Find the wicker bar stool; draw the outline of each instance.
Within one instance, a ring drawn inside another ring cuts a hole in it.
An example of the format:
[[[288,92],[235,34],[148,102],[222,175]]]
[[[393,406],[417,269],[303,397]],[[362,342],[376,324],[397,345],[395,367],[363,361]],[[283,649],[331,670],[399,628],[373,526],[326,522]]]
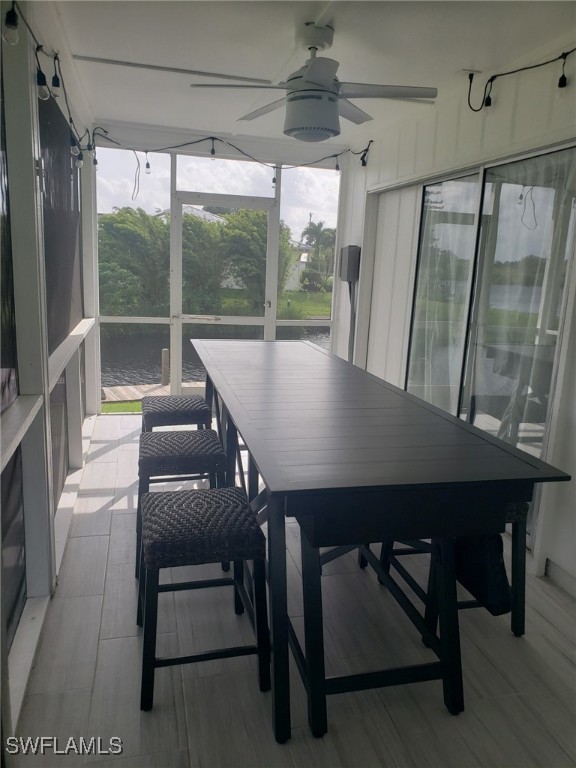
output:
[[[148,492],[151,483],[209,478],[211,488],[225,486],[226,455],[216,432],[209,429],[200,430],[169,431],[146,431],[141,433],[139,443],[139,454],[138,469],[139,479],[136,530],[136,578],[139,572],[139,559],[141,536],[141,495]]]
[[[144,627],[141,692],[141,709],[150,710],[153,704],[155,668],[253,654],[258,655],[258,674],[260,690],[270,690],[270,644],[267,618],[265,572],[265,538],[248,504],[246,494],[239,487],[191,491],[148,493],[142,496],[142,531],[141,568],[137,622]],[[221,586],[234,586],[234,608],[237,615],[246,610],[255,631],[256,644],[231,647],[181,657],[156,658],[158,592]],[[159,569],[219,562],[224,560],[234,561],[234,578],[206,579],[183,583],[159,585]],[[246,588],[244,576],[248,560],[253,560],[253,602]]]
[[[201,428],[211,427],[212,417],[211,410],[203,397],[198,395],[186,396],[168,396],[146,396],[142,398],[142,428],[144,432],[151,431],[154,427],[184,425],[195,425]]]

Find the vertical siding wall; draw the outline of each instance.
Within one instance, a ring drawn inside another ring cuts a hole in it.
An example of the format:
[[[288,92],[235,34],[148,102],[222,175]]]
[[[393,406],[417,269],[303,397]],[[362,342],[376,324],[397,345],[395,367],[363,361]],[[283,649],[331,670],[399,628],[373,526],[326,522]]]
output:
[[[466,74],[451,89],[442,91],[435,107],[416,107],[410,118],[390,126],[371,125],[369,168],[350,167],[342,192],[350,207],[339,223],[339,243],[357,242],[357,227],[362,226],[362,266],[360,279],[355,362],[400,387],[404,382],[419,224],[421,183],[459,173],[464,170],[530,152],[537,152],[576,139],[576,54],[567,59],[565,71],[570,86],[562,91],[557,88],[560,66],[551,65],[496,80],[492,93],[493,107],[476,114],[468,108]],[[543,572],[548,560],[568,576],[570,583],[576,584],[574,482],[543,488],[540,526],[533,563],[537,572]],[[574,400],[575,375],[567,352],[576,345],[576,330],[573,316],[575,282],[572,278],[561,356],[566,360],[561,367],[551,431],[548,460],[576,477],[576,462],[574,454],[576,411]],[[574,46],[572,34],[546,50],[532,51],[521,61],[510,62],[509,70],[549,59]],[[334,352],[346,358],[348,318],[346,301],[340,302],[334,337]],[[493,72],[477,76],[471,101],[477,106],[485,81]],[[350,186],[354,194],[345,192]]]

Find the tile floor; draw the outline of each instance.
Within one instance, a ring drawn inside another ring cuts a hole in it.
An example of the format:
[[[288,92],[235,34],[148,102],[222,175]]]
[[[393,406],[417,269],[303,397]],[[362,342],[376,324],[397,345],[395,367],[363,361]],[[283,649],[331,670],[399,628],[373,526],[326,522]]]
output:
[[[91,438],[61,569],[19,721],[18,736],[56,735],[60,747],[70,739],[99,737],[104,748],[113,735],[122,739],[122,755],[47,755],[10,758],[7,765],[64,766],[89,764],[163,768],[290,767],[303,766],[450,768],[565,768],[576,765],[575,601],[545,579],[527,578],[527,635],[516,639],[509,630],[509,616],[493,617],[481,608],[460,612],[466,710],[455,718],[444,708],[439,680],[329,697],[329,733],[322,739],[314,739],[307,728],[305,694],[294,667],[291,690],[293,730],[291,741],[279,746],[273,738],[270,722],[270,695],[258,691],[254,658],[246,657],[158,670],[154,710],[143,714],[139,708],[141,633],[135,623],[134,537],[139,416],[110,415],[94,418]],[[413,663],[428,654],[414,630],[370,570],[360,571],[352,553],[325,566],[323,580],[327,671],[334,673]],[[160,649],[191,654],[231,638],[250,638],[248,619],[234,615],[231,594],[222,589],[161,594]],[[288,523],[289,610],[296,625],[301,624],[298,526]],[[425,556],[407,558],[417,578],[425,579]],[[204,570],[218,572],[220,566],[208,566]]]

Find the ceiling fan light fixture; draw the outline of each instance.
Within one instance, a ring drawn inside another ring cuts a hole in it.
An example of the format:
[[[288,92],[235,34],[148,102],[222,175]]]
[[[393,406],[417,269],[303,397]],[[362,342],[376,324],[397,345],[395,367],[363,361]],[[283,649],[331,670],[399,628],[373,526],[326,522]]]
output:
[[[309,142],[320,142],[339,135],[340,129],[338,107],[338,96],[332,93],[316,91],[301,91],[287,95],[284,134],[298,140]]]

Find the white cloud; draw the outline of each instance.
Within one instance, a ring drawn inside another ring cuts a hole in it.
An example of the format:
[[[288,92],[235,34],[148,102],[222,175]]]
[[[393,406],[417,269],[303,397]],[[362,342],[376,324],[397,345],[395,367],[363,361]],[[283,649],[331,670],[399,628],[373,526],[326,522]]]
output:
[[[137,195],[133,200],[137,162],[132,151],[100,148],[98,154],[98,213],[111,212],[114,207],[139,207],[150,213],[168,209],[170,205],[170,159],[168,155],[148,153],[151,173],[145,174],[146,155],[138,152],[140,163],[139,187]],[[334,170],[306,168],[283,169],[280,218],[290,227],[293,239],[298,240],[309,221],[310,213],[314,221],[323,221],[326,227],[336,227],[339,184],[339,176]],[[273,197],[273,168],[250,162],[180,156],[178,160],[177,177],[178,187],[194,191]]]

